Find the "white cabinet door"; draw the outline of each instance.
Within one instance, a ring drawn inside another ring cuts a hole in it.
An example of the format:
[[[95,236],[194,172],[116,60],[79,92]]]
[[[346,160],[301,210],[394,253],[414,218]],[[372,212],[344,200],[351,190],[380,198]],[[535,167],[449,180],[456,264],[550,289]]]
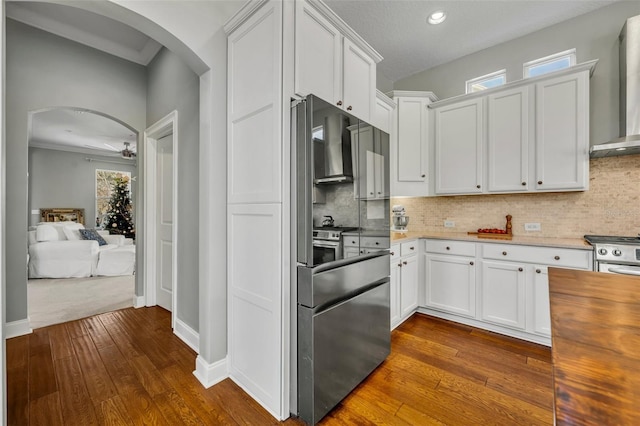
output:
[[[418,255],[413,255],[411,256],[403,257],[401,260],[401,273],[400,290],[401,310],[400,314],[402,319],[404,319],[411,315],[418,307]]]
[[[526,285],[526,273],[525,266],[516,263],[506,262],[483,261],[482,269],[481,292],[482,320],[518,329],[524,330],[526,318]]]
[[[396,169],[398,182],[416,182],[425,183],[428,162],[427,127],[427,112],[426,107],[427,103],[424,99],[418,98],[398,98],[397,139],[396,151],[397,155],[397,165]]]
[[[399,325],[401,321],[400,294],[400,284],[401,280],[400,276],[401,272],[401,263],[399,259],[391,259],[390,272],[390,319],[391,329],[393,329]]]
[[[378,90],[376,90],[376,98],[374,114],[372,121],[373,125],[386,133],[391,134],[392,122],[393,116],[395,113],[396,106],[394,101],[386,95]]]
[[[458,256],[451,256],[427,254],[425,259],[426,305],[432,308],[469,317],[474,317],[476,313],[476,284],[474,258]]]
[[[342,99],[342,69],[341,44],[342,36],[339,30],[326,19],[315,9],[305,2],[296,2],[295,49],[295,92],[302,96],[313,94],[335,105]]]
[[[483,98],[479,98],[435,108],[435,148],[436,162],[435,166],[436,176],[436,194],[466,194],[483,192],[483,157],[484,133],[483,118]]]
[[[529,105],[529,87],[525,86],[492,94],[488,98],[488,139],[487,143],[488,157],[488,192],[515,192],[526,191],[529,187],[529,123],[531,119]]]
[[[549,294],[548,271],[546,266],[535,265],[533,277],[533,289],[530,307],[533,315],[532,322],[532,332],[548,337],[551,337],[550,307]]]
[[[588,189],[589,145],[589,133],[588,70],[580,73],[548,79],[536,84],[536,190],[581,190]]]
[[[352,114],[368,123],[371,121],[375,104],[376,90],[376,64],[373,59],[347,38],[343,38],[343,83],[342,87],[343,95],[343,108]]]

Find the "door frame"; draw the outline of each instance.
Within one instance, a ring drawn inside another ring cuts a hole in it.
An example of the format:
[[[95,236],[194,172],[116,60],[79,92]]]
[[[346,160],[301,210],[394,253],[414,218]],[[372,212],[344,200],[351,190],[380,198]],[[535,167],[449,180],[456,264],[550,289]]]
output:
[[[172,262],[172,329],[174,329],[177,316],[177,296],[179,289],[177,277],[177,252],[178,216],[178,111],[174,110],[144,131],[143,173],[144,178],[143,191],[144,215],[143,238],[145,250],[145,255],[143,259],[145,306],[155,306],[157,302],[156,289],[158,255],[157,250],[157,223],[156,216],[158,199],[156,195],[157,181],[157,141],[168,134],[173,134],[172,175],[172,214],[173,218],[172,231],[172,252],[171,256]]]

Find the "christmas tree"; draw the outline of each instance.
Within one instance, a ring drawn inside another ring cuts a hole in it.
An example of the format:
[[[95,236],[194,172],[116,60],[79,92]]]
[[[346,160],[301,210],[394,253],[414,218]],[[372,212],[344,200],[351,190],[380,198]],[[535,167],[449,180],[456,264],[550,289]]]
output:
[[[123,235],[129,238],[135,238],[135,230],[132,219],[132,208],[129,190],[129,178],[125,176],[114,178],[111,198],[109,204],[106,219],[106,229],[111,234]]]

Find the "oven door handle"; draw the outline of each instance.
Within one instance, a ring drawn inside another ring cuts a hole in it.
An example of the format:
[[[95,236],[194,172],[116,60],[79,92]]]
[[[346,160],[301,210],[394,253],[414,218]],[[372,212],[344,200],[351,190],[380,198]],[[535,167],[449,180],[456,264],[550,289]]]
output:
[[[340,245],[339,241],[338,243],[333,243],[329,242],[327,243],[314,241],[313,244],[314,247],[327,248],[335,248],[339,246]]]
[[[608,272],[619,274],[629,275],[640,276],[640,268],[636,267],[635,268],[631,266],[620,266],[618,267],[610,267],[608,268]]]

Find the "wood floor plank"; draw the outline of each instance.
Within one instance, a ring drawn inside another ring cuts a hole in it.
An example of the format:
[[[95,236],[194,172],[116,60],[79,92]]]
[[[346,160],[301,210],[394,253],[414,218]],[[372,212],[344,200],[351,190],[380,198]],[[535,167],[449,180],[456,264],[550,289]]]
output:
[[[69,357],[74,355],[73,347],[71,343],[71,340],[66,327],[64,324],[59,324],[50,327],[49,332],[51,352],[53,360]]]
[[[158,306],[136,309],[130,308],[60,325],[38,329],[35,334],[7,340],[7,392],[8,424],[23,426],[46,424],[53,426],[88,425],[275,425],[280,423],[229,378],[206,390],[193,374],[197,354],[174,335],[171,329],[171,314]],[[322,426],[351,425],[536,425],[551,424],[553,420],[550,350],[544,347],[424,315],[414,315],[393,332],[391,355],[318,424]],[[303,426],[305,422],[293,417],[281,423],[286,426]],[[30,372],[41,376],[49,379],[30,379]]]
[[[84,336],[72,339],[72,343],[77,357],[78,362],[82,371],[86,387],[94,404],[113,398],[118,393],[104,365],[99,353],[90,336],[86,335]]]
[[[59,388],[59,394],[64,422],[67,424],[88,425],[97,425],[98,423],[91,399],[85,385],[80,367],[77,361],[73,356],[69,358],[64,358],[54,361],[55,370]]]
[[[30,401],[29,410],[29,424],[33,426],[40,425],[44,426],[57,425],[63,425],[62,408],[60,402],[59,393],[56,392]]]

